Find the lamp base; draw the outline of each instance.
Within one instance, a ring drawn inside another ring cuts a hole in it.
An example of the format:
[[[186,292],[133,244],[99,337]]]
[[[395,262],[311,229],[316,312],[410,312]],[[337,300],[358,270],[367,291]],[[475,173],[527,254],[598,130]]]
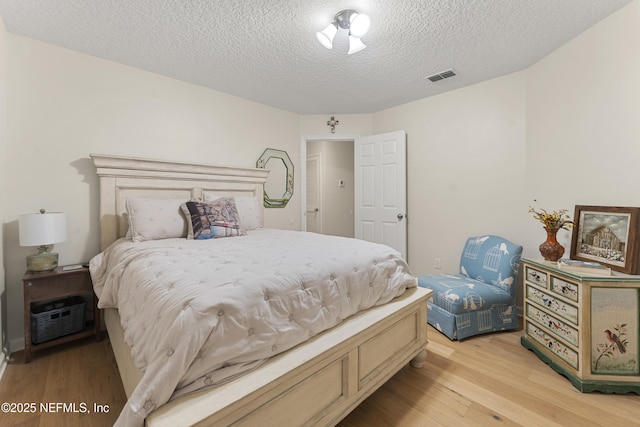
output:
[[[58,265],[58,253],[40,252],[37,254],[26,257],[27,269],[32,272],[41,272],[54,270]]]

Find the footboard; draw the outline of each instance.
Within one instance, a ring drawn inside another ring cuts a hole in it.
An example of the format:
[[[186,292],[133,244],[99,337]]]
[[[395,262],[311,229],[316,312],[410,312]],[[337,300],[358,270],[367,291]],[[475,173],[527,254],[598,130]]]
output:
[[[152,413],[145,422],[150,427],[183,425],[242,426],[264,426],[267,419],[270,425],[300,426],[309,425],[335,425],[359,404],[411,360],[415,360],[414,366],[420,367],[426,353],[426,300],[432,291],[422,288],[414,288],[388,304],[368,310],[349,319],[336,328],[327,331],[310,341],[271,359],[259,368],[233,381],[210,390],[204,390],[172,401]]]

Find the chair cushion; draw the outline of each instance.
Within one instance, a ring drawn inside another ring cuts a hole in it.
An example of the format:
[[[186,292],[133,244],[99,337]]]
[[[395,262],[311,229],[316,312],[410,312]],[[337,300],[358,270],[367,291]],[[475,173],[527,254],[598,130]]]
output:
[[[505,306],[514,304],[514,299],[509,292],[500,287],[491,285],[480,281],[469,278],[462,274],[456,275],[449,275],[442,274],[438,275],[426,275],[418,277],[418,285],[422,287],[433,289],[432,303],[442,308],[451,313],[455,314],[489,308],[493,306]]]
[[[499,236],[491,235],[468,237],[462,253],[460,263],[460,273],[468,277],[497,286],[515,296],[516,279],[521,255],[523,248]]]

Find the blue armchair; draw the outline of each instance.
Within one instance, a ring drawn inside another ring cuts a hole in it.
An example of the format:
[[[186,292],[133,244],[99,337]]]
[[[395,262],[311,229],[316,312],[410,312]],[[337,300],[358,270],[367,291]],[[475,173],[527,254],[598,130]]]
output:
[[[515,300],[516,283],[520,259],[523,247],[498,236],[492,235],[471,237],[467,240],[461,257],[459,274],[422,275],[418,279],[419,286],[432,289],[434,293],[427,303],[428,315],[428,323],[453,340],[460,340],[472,336],[496,331],[518,329],[518,321]]]

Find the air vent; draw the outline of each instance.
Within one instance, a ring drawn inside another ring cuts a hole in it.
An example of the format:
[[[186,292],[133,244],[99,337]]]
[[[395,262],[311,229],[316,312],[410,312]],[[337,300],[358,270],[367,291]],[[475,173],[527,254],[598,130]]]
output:
[[[453,69],[449,69],[426,77],[432,82],[435,82],[448,78],[452,77],[456,75],[456,73]]]

